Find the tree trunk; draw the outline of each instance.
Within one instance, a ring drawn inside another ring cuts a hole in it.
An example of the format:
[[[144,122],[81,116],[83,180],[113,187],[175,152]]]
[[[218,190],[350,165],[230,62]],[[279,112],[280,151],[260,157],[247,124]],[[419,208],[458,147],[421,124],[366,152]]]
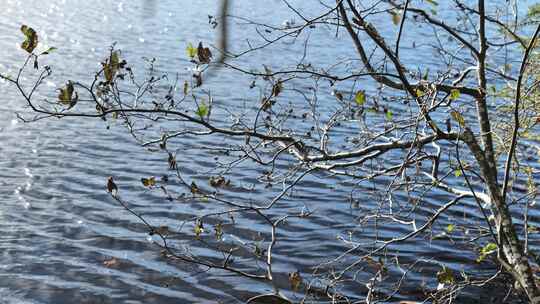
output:
[[[524,249],[522,244],[517,235],[515,227],[512,223],[512,218],[506,204],[502,200],[501,195],[491,195],[493,202],[493,207],[497,210],[496,226],[498,233],[498,241],[500,245],[503,256],[498,255],[501,262],[513,276],[523,290],[526,294],[530,302],[536,304],[540,303],[540,290],[535,280],[528,258],[524,253]]]

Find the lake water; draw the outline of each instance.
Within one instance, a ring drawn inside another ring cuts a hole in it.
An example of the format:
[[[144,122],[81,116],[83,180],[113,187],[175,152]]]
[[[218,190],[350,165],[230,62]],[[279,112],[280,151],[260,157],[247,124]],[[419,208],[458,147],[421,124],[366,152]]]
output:
[[[169,202],[158,191],[149,191],[140,185],[140,177],[168,175],[166,154],[141,148],[120,124],[90,119],[49,119],[27,124],[17,119],[16,112],[30,114],[14,89],[3,84],[0,108],[0,303],[241,303],[253,295],[272,292],[272,286],[219,271],[209,270],[162,258],[140,222],[119,206],[104,190],[107,177],[114,176],[125,199],[155,225],[165,225],[178,232],[178,241],[200,256],[215,257],[215,253],[193,238],[191,221],[214,207],[205,202]],[[189,77],[185,48],[188,42],[213,42],[214,36],[207,16],[216,11],[216,1],[136,0],[127,1],[109,0],[92,1],[78,0],[21,1],[2,0],[0,14],[0,69],[12,75],[25,58],[19,47],[22,37],[19,30],[21,23],[37,29],[44,44],[57,47],[57,51],[42,62],[53,66],[54,74],[42,93],[52,92],[68,79],[90,80],[113,41],[134,66],[143,64],[142,57],[157,57],[157,73],[179,73],[180,77]],[[300,185],[292,197],[287,197],[269,214],[273,216],[310,210],[315,211],[308,219],[288,221],[278,232],[280,240],[274,251],[276,282],[293,300],[300,296],[292,292],[286,275],[297,270],[308,279],[313,266],[337,256],[349,247],[345,241],[352,236],[358,241],[358,235],[372,236],[375,232],[370,226],[360,228],[358,222],[367,211],[373,209],[377,197],[355,193],[359,204],[350,204],[350,181],[316,174]],[[422,259],[406,278],[402,292],[391,300],[422,298],[420,290],[436,288],[435,274],[443,264],[457,271],[491,274],[490,263],[479,265],[474,262],[476,255],[468,248],[462,248],[446,238],[432,241],[419,237],[402,245],[389,247],[388,256],[399,256],[404,264]],[[187,137],[179,142],[178,162],[184,177],[205,186],[213,172],[214,158],[220,153],[200,152],[200,146],[216,146],[216,138],[199,139]],[[316,65],[355,56],[346,39],[331,39],[335,29],[322,29],[313,33],[307,58]],[[270,231],[255,217],[246,216],[233,225],[224,224],[224,241],[249,250],[261,245],[267,246]],[[247,93],[251,79],[227,72],[212,78],[212,94],[221,107],[246,105],[252,93]],[[280,189],[263,189],[254,178],[261,172],[256,167],[244,165],[231,178],[234,186],[228,196],[257,201],[272,198]],[[279,23],[292,17],[281,1],[245,1],[235,1],[235,15]],[[244,57],[246,67],[291,65],[302,50],[302,45],[283,43],[270,52],[260,52]],[[455,218],[464,219],[470,224],[482,221],[472,202],[467,202],[440,220],[433,233],[441,233]],[[374,272],[367,267],[358,272],[359,282],[345,284],[341,291],[357,299],[364,299],[366,290],[361,282]],[[419,216],[429,214],[448,198],[435,191],[417,210]],[[244,39],[253,33],[236,24],[232,35],[233,49],[246,45]],[[409,232],[408,227],[387,225],[378,229],[378,237],[385,238]],[[251,270],[264,261],[238,258],[238,264]],[[438,59],[427,55],[421,63],[415,58],[403,58],[420,66],[430,66]],[[463,301],[476,299],[471,288],[463,295]],[[321,10],[315,2],[311,12],[306,4],[306,13],[315,14]],[[351,262],[362,253],[358,252],[342,261]],[[399,279],[401,273],[394,268],[389,275]],[[109,267],[103,263],[116,258],[117,264]],[[409,37],[403,44],[403,48],[412,48]],[[398,193],[393,199],[407,199]],[[348,136],[343,129],[338,136]],[[533,211],[532,220],[539,219]]]

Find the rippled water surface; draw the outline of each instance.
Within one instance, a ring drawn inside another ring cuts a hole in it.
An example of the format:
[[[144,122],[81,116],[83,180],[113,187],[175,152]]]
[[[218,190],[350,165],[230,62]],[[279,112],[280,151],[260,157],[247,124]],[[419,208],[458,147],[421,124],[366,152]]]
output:
[[[183,222],[199,215],[208,207],[203,204],[182,204],[167,201],[141,188],[140,177],[167,174],[165,155],[144,150],[119,126],[98,120],[52,119],[26,124],[18,120],[15,112],[27,112],[13,88],[1,85],[0,106],[0,303],[162,303],[241,302],[253,295],[272,291],[272,287],[218,271],[210,271],[163,259],[150,242],[143,226],[108,196],[104,188],[106,177],[114,175],[123,192],[154,224],[178,228],[186,238],[191,237],[180,229]],[[113,41],[133,63],[143,63],[142,57],[156,57],[158,71],[186,75],[185,45],[190,41],[212,41],[214,37],[208,22],[208,14],[216,10],[215,1],[139,0],[122,1],[104,0],[95,1],[77,0],[20,1],[3,0],[0,6],[0,69],[14,73],[24,56],[19,48],[21,23],[37,28],[44,44],[58,47],[58,51],[41,63],[54,66],[54,76],[46,85],[53,89],[67,79],[89,79]],[[339,254],[344,248],[336,245],[336,236],[347,237],[347,231],[354,230],[356,220],[369,205],[369,196],[356,208],[351,207],[347,191],[339,191],[339,180],[315,176],[307,180],[298,191],[301,195],[285,199],[280,207],[284,210],[318,210],[309,221],[290,221],[280,231],[282,239],[276,248],[275,259],[278,285],[287,286],[287,273],[293,270],[310,271],[304,268]],[[182,141],[180,165],[184,174],[204,184],[213,163],[213,155],[198,154],[198,145],[215,145],[215,138]],[[428,243],[420,239],[390,250],[404,256],[421,256],[458,264],[471,259],[461,254],[463,249],[441,242]],[[291,17],[287,11],[273,8],[284,4],[277,1],[237,1],[237,14],[265,20],[284,20]],[[268,238],[268,231],[258,220],[249,218],[231,234],[225,229],[225,239],[234,242],[256,242]],[[246,101],[232,93],[237,85],[246,88],[250,81],[225,74],[214,81],[215,99],[234,104]],[[307,54],[316,61],[323,62],[353,54],[351,48],[329,45],[314,39],[316,54]],[[255,168],[246,168],[235,180],[238,196],[259,199],[271,195],[263,190],[248,192],[244,189],[254,182]],[[254,64],[263,61],[270,65],[292,60],[287,53],[273,53],[245,59]],[[455,216],[480,217],[465,205]],[[394,235],[403,229],[390,227],[380,231],[381,237]],[[437,206],[442,198],[435,195],[426,208]],[[116,257],[119,264],[109,268],[102,263]],[[200,254],[209,256],[213,254],[195,246]],[[347,290],[361,298],[363,290]],[[244,33],[238,31],[233,38],[240,39]],[[416,282],[423,282],[420,274]]]

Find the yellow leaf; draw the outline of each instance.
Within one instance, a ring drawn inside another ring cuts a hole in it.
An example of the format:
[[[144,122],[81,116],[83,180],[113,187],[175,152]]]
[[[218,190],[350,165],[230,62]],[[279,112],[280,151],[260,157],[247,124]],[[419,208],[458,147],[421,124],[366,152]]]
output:
[[[197,239],[201,236],[200,235],[204,232],[204,229],[203,224],[201,220],[197,220],[194,227],[194,232]]]
[[[215,234],[217,240],[221,240],[223,235],[223,232],[222,225],[223,224],[220,223],[216,224],[214,228]]]
[[[439,282],[439,283],[448,284],[453,284],[455,281],[454,275],[451,269],[450,269],[445,266],[443,266],[441,270],[437,273],[437,278]]]
[[[401,17],[398,12],[392,11],[390,12],[392,19],[392,21],[394,25],[399,25],[400,21],[401,21]]]
[[[296,272],[289,273],[289,281],[293,290],[293,291],[297,291],[301,285],[302,283],[302,277],[301,277],[299,272],[298,271],[294,271]]]
[[[457,89],[452,89],[450,93],[450,100],[457,100],[460,96],[460,91]]]
[[[68,82],[65,87],[60,89],[60,92],[58,96],[59,101],[64,104],[70,104],[72,99],[72,96],[74,91],[74,87],[72,83],[73,82]]]
[[[198,187],[194,181],[193,180],[190,186],[190,190],[192,194],[196,194],[201,192],[200,191]]]
[[[153,177],[145,178],[141,178],[141,180],[142,184],[146,187],[152,187],[156,185],[156,181],[155,177],[151,176]]]
[[[113,51],[110,56],[108,60],[104,63],[102,63],[103,69],[105,76],[105,80],[110,83],[113,81],[120,66],[120,62],[119,55],[117,51]]]
[[[458,112],[454,110],[450,113],[452,117],[455,121],[457,121],[460,126],[463,127],[465,126],[465,120],[463,116]]]
[[[355,102],[360,106],[364,104],[366,100],[365,93],[365,92],[361,90],[362,91],[358,91],[355,96]]]
[[[282,82],[278,80],[278,82],[273,85],[272,90],[272,96],[277,97],[281,92],[283,88],[282,83]]]
[[[197,48],[196,48],[190,43],[188,43],[188,46],[186,48],[186,52],[189,58],[190,57],[192,60],[197,54]]]

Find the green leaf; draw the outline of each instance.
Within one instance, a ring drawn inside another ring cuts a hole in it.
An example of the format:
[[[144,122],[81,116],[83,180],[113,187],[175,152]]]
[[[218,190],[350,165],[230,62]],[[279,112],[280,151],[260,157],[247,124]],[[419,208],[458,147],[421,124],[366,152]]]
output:
[[[203,222],[199,219],[197,219],[197,220],[194,227],[194,232],[197,239],[199,239],[201,234],[205,232],[204,231]]]
[[[463,173],[461,169],[456,169],[454,172],[455,177],[457,177],[457,178],[463,175]]]
[[[357,92],[355,96],[355,101],[357,105],[362,106],[365,102],[366,100],[365,91],[361,90]]]
[[[429,68],[427,68],[424,73],[422,77],[423,80],[428,80],[429,76]]]
[[[443,266],[441,270],[437,273],[437,279],[439,283],[448,284],[453,284],[455,281],[454,275],[451,269],[450,269],[445,266]]]
[[[421,89],[416,89],[415,92],[417,96],[417,97],[421,97],[425,95],[425,91],[424,93]]]
[[[187,80],[185,81],[184,82],[183,91],[184,95],[187,95],[189,90],[189,84]]]
[[[450,93],[450,100],[457,100],[460,96],[460,91],[457,89],[452,89]]]
[[[75,93],[73,82],[69,81],[64,88],[60,88],[60,92],[58,96],[58,101],[62,104],[70,106],[68,107],[70,108],[74,106],[78,100],[78,95],[76,91]]]
[[[495,252],[497,249],[498,248],[496,244],[494,243],[489,243],[482,248],[481,247],[480,253],[476,261],[479,263],[483,261],[487,256]]]
[[[118,51],[113,51],[110,56],[110,64],[114,67],[118,68],[119,62],[120,62],[119,58],[119,54]]]
[[[385,116],[387,120],[391,121],[393,117],[393,112],[391,110],[387,110],[385,113]]]
[[[26,37],[25,41],[21,44],[21,48],[25,50],[29,53],[31,54],[38,44],[38,36],[36,32],[33,28],[29,27],[26,25],[22,25],[21,27],[21,31],[25,36]]]
[[[455,225],[451,224],[450,224],[445,228],[447,229],[445,229],[447,233],[452,233],[455,229]]]
[[[527,15],[531,18],[531,17],[535,17],[540,15],[540,4],[534,4],[530,6],[529,6]]]
[[[481,249],[481,252],[485,254],[489,254],[493,252],[498,248],[496,244],[494,243],[489,243]]]
[[[40,54],[41,55],[47,55],[57,50],[57,48],[55,47],[50,47],[45,51]]]
[[[203,102],[200,105],[199,103],[197,110],[196,109],[196,114],[202,119],[203,119],[207,116],[209,112],[209,108],[207,104]]]
[[[465,125],[465,120],[463,116],[458,112],[454,110],[450,112],[452,118],[462,127],[466,126]]]
[[[214,228],[216,238],[218,241],[222,240],[223,232],[222,225],[223,224],[219,223],[215,225]]]
[[[531,234],[535,234],[540,232],[540,228],[538,227],[529,225],[527,229],[527,232]]]
[[[366,112],[371,113],[378,113],[378,110],[376,108],[368,107],[366,110]],[[540,152],[539,150],[539,154],[540,156]]]
[[[102,63],[103,69],[105,75],[105,79],[108,83],[112,83],[113,80],[120,67],[120,62],[119,55],[118,51],[113,51],[110,56],[108,60],[104,63]]]
[[[188,43],[188,46],[186,48],[186,52],[189,58],[190,57],[192,60],[197,54],[197,48],[196,48],[191,44],[193,43]]]

